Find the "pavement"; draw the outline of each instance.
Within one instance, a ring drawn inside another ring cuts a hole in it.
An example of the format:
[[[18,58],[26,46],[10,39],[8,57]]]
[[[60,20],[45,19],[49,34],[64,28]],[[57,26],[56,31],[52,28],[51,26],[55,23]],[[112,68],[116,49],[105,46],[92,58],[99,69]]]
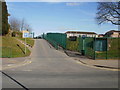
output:
[[[103,68],[116,69],[120,70],[120,66],[119,63],[120,65],[120,60],[104,60],[100,59],[102,60],[98,59],[100,60],[95,60],[87,58],[86,56],[82,56],[79,52],[69,51],[71,50],[66,50],[65,53],[69,56],[75,60],[76,60],[82,63],[83,64],[91,66],[100,67],[98,68]]]
[[[79,59],[80,62],[85,64],[94,66],[104,68],[116,69],[120,69],[120,68],[119,64],[118,66],[119,60],[91,60],[87,59],[83,60],[84,59]]]

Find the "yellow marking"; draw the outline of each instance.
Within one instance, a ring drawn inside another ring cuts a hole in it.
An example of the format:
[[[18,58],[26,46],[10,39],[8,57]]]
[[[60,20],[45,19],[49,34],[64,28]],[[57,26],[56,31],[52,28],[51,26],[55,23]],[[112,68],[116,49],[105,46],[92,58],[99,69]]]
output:
[[[32,61],[24,61],[24,62],[19,64],[8,67],[3,67],[5,68],[0,69],[1,70],[9,69],[22,66],[32,63]]]

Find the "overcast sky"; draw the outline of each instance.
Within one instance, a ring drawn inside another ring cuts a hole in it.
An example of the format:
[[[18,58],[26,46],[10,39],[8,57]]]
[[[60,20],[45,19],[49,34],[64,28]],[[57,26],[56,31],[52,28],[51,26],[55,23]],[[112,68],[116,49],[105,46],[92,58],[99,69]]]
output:
[[[7,2],[8,10],[11,16],[9,18],[14,16],[15,17],[19,19],[25,18],[25,19],[30,25],[33,29],[33,33],[34,31],[36,36],[42,34],[42,33],[51,32],[61,32],[63,33],[69,30],[76,31],[84,31],[95,32],[99,34],[104,33],[107,31],[112,30],[118,30],[118,27],[109,23],[110,24],[97,25],[95,18],[97,10],[97,3],[93,2],[79,2],[75,3],[71,2],[15,2]]]

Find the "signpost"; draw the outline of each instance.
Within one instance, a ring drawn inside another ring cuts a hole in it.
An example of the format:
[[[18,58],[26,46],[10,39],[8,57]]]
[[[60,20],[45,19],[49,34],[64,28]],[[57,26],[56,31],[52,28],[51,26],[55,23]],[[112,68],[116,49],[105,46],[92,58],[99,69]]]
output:
[[[28,33],[24,33],[25,41],[25,55],[26,53],[26,39],[28,35],[26,34]]]
[[[86,35],[82,35],[83,44],[82,55],[85,55],[85,41]]]

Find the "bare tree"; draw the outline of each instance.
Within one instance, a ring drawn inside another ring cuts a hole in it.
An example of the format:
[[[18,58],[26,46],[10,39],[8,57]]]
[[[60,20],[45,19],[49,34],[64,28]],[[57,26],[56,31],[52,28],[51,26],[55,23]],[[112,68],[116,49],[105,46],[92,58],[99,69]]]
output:
[[[20,31],[25,30],[32,31],[32,29],[30,25],[28,24],[24,18],[21,20],[18,19],[14,17],[11,17],[9,20],[10,25],[11,29],[12,30],[16,31]]]
[[[24,30],[32,31],[32,28],[31,27],[24,18],[23,18],[20,23],[22,23],[20,25],[21,29],[20,27],[21,31]]]
[[[18,18],[12,17],[9,19],[9,22],[11,30],[16,31],[20,31],[20,20],[16,19]]]
[[[25,28],[27,29],[25,30],[29,30],[27,31],[32,32],[32,29],[30,25],[28,23]]]
[[[106,22],[110,22],[115,25],[120,25],[120,2],[98,2],[98,8],[97,9],[98,11],[96,15],[96,19],[98,24],[101,24]]]
[[[22,31],[24,28],[25,24],[25,20],[24,17],[21,21],[21,23],[20,28],[21,26],[20,30]]]

